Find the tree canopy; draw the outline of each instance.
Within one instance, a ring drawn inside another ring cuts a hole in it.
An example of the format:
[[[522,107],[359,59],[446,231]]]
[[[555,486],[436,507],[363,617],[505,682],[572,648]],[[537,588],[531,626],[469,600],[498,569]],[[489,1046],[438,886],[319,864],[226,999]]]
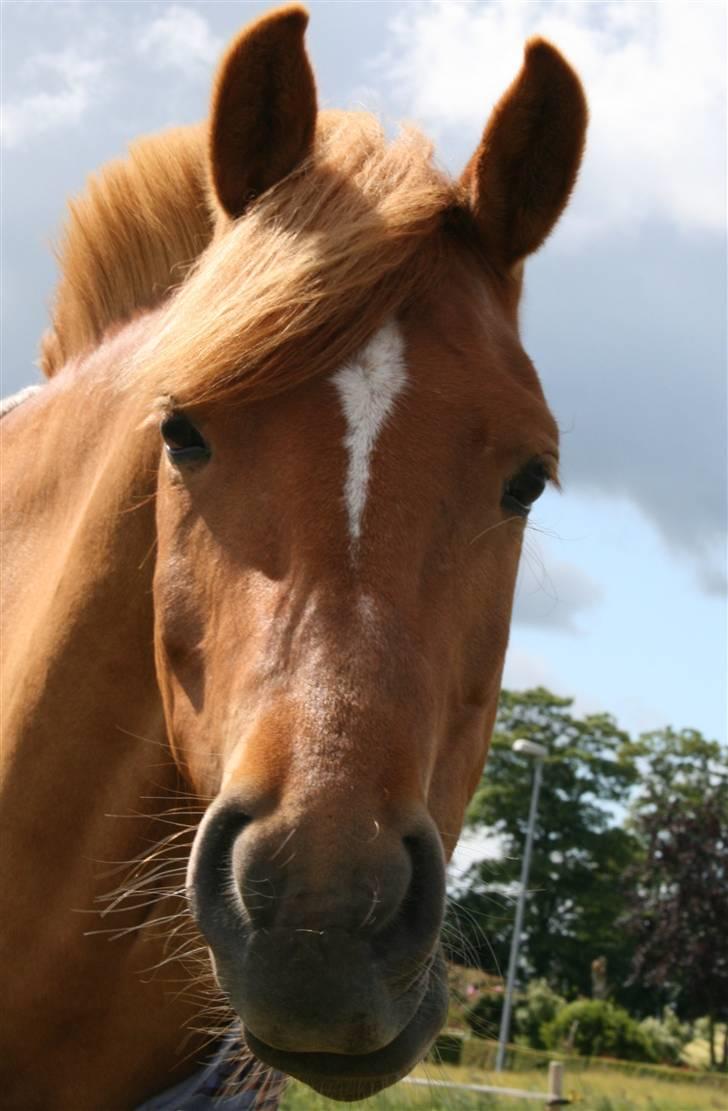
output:
[[[660,989],[683,1017],[692,1019],[708,1014],[712,1026],[717,1019],[728,1019],[728,767],[721,747],[692,730],[677,732],[669,729],[645,735],[639,741],[640,761],[645,771],[641,789],[633,804],[631,825],[644,850],[628,873],[629,909],[623,921],[633,944],[632,983]]]
[[[625,806],[639,776],[635,746],[608,713],[577,718],[572,712],[572,703],[541,688],[521,693],[503,691],[492,746],[485,773],[469,810],[468,823],[497,833],[503,850],[499,859],[475,864],[451,907],[451,921],[484,968],[506,967],[513,920],[512,898],[519,878],[532,783],[532,761],[511,751],[514,740],[524,737],[547,747],[529,883],[530,895],[526,909],[521,964],[522,980],[532,976],[546,977],[555,988],[568,994],[589,993],[591,961],[606,955],[610,980],[623,983],[629,971],[632,953],[616,923],[625,910],[621,879],[639,851],[637,837],[624,826]]]
[[[707,1015],[711,1025],[728,1019],[728,764],[724,748],[693,730],[660,729],[632,740],[608,714],[577,716],[572,701],[540,688],[519,693],[503,690],[489,759],[467,816],[469,825],[496,839],[499,853],[472,866],[453,891],[447,935],[451,957],[498,974],[507,967],[533,778],[533,760],[513,752],[513,742],[524,737],[549,749],[544,765],[519,962],[520,987],[537,976],[568,998],[592,995],[592,962],[606,956],[606,995],[639,1015],[655,1015],[668,1003],[685,1020]]]

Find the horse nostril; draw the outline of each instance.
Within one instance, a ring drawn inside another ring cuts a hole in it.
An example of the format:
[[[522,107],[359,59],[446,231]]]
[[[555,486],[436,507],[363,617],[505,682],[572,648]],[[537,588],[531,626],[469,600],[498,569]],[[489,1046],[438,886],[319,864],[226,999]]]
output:
[[[419,929],[428,932],[437,932],[440,928],[444,912],[445,888],[445,867],[444,856],[438,833],[429,830],[422,833],[404,838],[404,843],[409,852],[412,862],[412,879],[407,899],[411,912],[415,912]]]
[[[187,874],[187,895],[193,914],[204,935],[210,939],[226,929],[238,929],[237,913],[229,905],[228,894],[234,846],[242,831],[250,824],[250,817],[237,802],[228,800],[223,804],[213,804],[204,817],[197,832],[190,857]]]
[[[391,956],[401,948],[413,954],[430,952],[439,934],[444,914],[445,894],[445,872],[443,851],[437,833],[432,829],[402,837],[402,843],[408,855],[411,866],[410,881],[395,917],[385,924],[377,939],[377,947],[383,955]]]
[[[231,867],[231,880],[236,886],[240,899],[241,908],[252,930],[269,929],[276,925],[281,899],[285,893],[289,877],[286,866],[287,861],[284,854],[282,860],[276,850],[281,838],[269,835],[254,820],[241,832],[232,848]]]

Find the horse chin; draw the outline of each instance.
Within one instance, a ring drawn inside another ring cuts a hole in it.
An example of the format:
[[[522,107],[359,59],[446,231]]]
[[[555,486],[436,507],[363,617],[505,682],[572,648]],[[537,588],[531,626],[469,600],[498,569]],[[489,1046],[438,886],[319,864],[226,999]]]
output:
[[[428,986],[422,1001],[414,1016],[396,1038],[387,1045],[373,1052],[362,1054],[349,1054],[306,1052],[298,1053],[273,1047],[258,1039],[249,1028],[244,1030],[248,1049],[263,1063],[300,1081],[329,1099],[345,1102],[357,1101],[369,1097],[399,1081],[423,1058],[444,1023],[448,1000],[444,962],[439,955],[430,970]]]

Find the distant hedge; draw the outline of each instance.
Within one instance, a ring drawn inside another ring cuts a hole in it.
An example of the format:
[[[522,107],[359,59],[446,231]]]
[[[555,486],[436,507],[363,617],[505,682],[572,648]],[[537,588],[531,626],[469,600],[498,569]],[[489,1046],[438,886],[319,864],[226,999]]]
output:
[[[718,1090],[728,1093],[728,1077],[724,1074],[638,1062],[623,1061],[608,1057],[592,1057],[571,1055],[556,1051],[546,1052],[510,1043],[507,1048],[507,1067],[515,1071],[524,1071],[542,1068],[546,1070],[551,1059],[563,1062],[568,1072],[578,1072],[596,1070],[619,1072],[631,1076],[652,1077],[663,1081],[685,1083]],[[493,1070],[497,1049],[497,1041],[473,1037],[464,1039],[461,1060],[462,1065],[487,1070]]]
[[[644,1061],[654,1061],[653,1052],[643,1031],[626,1010],[605,1000],[591,999],[579,999],[559,1009],[555,1018],[543,1026],[541,1032],[546,1047],[553,1049],[565,1048],[567,1043],[583,1056],[611,1056],[621,1060]]]

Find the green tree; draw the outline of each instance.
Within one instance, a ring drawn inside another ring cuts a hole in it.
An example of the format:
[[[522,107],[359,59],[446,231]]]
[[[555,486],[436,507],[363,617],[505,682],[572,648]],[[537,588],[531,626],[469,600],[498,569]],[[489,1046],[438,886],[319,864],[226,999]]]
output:
[[[512,752],[512,742],[522,737],[548,747],[538,813],[521,952],[520,983],[534,976],[544,977],[564,995],[589,994],[592,959],[607,956],[609,980],[621,1001],[634,1005],[621,988],[631,967],[631,946],[616,924],[625,909],[622,879],[639,849],[635,835],[623,827],[622,817],[638,775],[634,745],[609,714],[575,717],[571,711],[572,701],[541,688],[520,693],[503,691],[489,761],[468,813],[468,823],[498,834],[503,855],[472,867],[451,903],[449,936],[463,937],[466,954],[453,945],[453,956],[468,957],[487,969],[506,969],[513,923],[513,896],[518,882],[529,807],[533,771],[531,761]],[[640,1009],[648,1011],[651,999]]]
[[[635,943],[632,982],[660,990],[683,1018],[694,1019],[707,1014],[710,1028],[711,1064],[716,1067],[713,1032],[717,1020],[728,1020],[728,766],[723,748],[693,730],[675,731],[668,729],[644,735],[639,742],[640,762],[643,768],[643,785],[632,806],[632,827],[645,847],[641,858],[631,871],[631,906],[624,922]],[[726,1046],[721,1067],[728,1067]]]

